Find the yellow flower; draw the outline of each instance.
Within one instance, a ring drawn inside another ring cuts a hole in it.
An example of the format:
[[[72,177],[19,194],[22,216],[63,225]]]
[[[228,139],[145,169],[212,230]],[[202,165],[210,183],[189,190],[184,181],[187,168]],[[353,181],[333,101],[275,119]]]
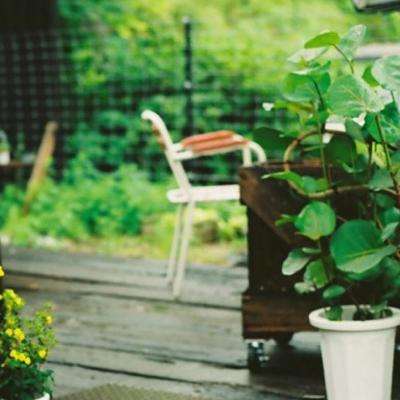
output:
[[[53,321],[53,318],[52,317],[48,315],[47,317],[46,315],[46,323],[49,325],[51,325]]]
[[[26,356],[24,360],[24,361],[26,365],[30,365],[31,364],[31,360],[30,357]]]
[[[15,329],[14,333],[14,337],[20,342],[21,342],[25,339],[25,335],[23,331],[21,329],[17,328],[18,329]]]
[[[10,357],[13,358],[17,358],[18,353],[14,350],[13,349],[10,353]]]
[[[13,335],[13,330],[11,328],[7,328],[5,332],[7,336],[12,337]]]
[[[47,351],[43,349],[42,349],[38,351],[38,354],[40,358],[45,359],[47,355]]]
[[[0,266],[0,278],[4,277],[5,275],[5,274],[4,270],[2,266]]]

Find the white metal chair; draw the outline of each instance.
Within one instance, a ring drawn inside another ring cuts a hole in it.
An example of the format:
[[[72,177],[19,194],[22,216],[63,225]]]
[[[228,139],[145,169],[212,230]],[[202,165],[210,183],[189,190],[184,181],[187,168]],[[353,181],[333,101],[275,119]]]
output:
[[[179,188],[168,191],[167,196],[170,202],[178,204],[177,220],[168,264],[167,277],[168,283],[172,285],[174,298],[179,297],[184,277],[187,261],[188,249],[191,236],[193,215],[196,203],[203,202],[231,201],[239,199],[239,185],[197,186],[192,186],[185,171],[182,161],[207,156],[235,151],[243,151],[243,165],[252,165],[252,153],[256,156],[257,162],[266,161],[265,151],[256,143],[252,142],[231,131],[220,131],[191,136],[178,143],[173,143],[167,128],[164,122],[159,115],[152,111],[147,110],[142,113],[143,119],[151,122],[153,131],[164,152],[170,167],[177,182]]]

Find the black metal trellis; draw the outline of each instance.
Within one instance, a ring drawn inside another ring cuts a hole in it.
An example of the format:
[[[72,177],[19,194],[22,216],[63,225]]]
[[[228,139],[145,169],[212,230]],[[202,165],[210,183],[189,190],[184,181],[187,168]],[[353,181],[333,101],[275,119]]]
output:
[[[146,107],[151,107],[162,114],[175,137],[201,132],[227,128],[248,134],[258,125],[266,122],[269,117],[262,112],[261,104],[266,95],[257,88],[244,90],[236,85],[229,86],[218,84],[218,76],[214,76],[210,84],[205,80],[200,84],[196,83],[193,53],[196,48],[193,40],[191,20],[184,19],[184,49],[178,47],[169,49],[171,56],[176,62],[177,67],[172,76],[135,76],[135,70],[126,75],[133,81],[127,82],[122,78],[109,80],[101,86],[101,90],[94,87],[91,92],[82,90],[84,71],[78,68],[73,58],[81,44],[92,40],[92,32],[87,29],[52,28],[44,30],[8,32],[0,33],[0,127],[8,133],[13,150],[24,147],[26,151],[35,152],[40,142],[45,123],[49,120],[57,120],[60,126],[54,168],[60,173],[69,159],[74,156],[67,146],[68,138],[75,134],[83,123],[90,129],[99,129],[94,121],[101,112],[116,111],[129,117],[138,138],[127,153],[125,160],[137,164],[148,171],[154,179],[160,176],[160,171],[166,171],[164,156],[150,142],[151,136],[140,121],[140,111]],[[229,156],[228,162],[209,160],[205,163],[192,163],[192,177],[199,181],[233,181],[238,165],[236,157]],[[100,128],[102,134],[121,136],[125,130],[115,126]],[[210,70],[210,75],[216,74]]]

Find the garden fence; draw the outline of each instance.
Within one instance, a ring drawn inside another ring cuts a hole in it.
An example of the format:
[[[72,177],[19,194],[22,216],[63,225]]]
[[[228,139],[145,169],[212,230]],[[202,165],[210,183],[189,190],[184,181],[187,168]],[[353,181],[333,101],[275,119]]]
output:
[[[33,32],[5,33],[0,35],[0,126],[9,136],[14,157],[18,158],[24,151],[34,152],[39,145],[45,122],[49,120],[57,120],[60,126],[54,166],[58,176],[78,150],[92,150],[96,143],[81,141],[82,149],[69,145],[70,138],[80,132],[83,139],[95,130],[100,136],[107,136],[112,139],[109,147],[110,159],[116,152],[115,160],[133,162],[148,172],[154,180],[167,174],[167,167],[163,155],[151,137],[149,128],[140,120],[140,112],[148,106],[163,116],[176,139],[193,133],[223,129],[231,129],[248,136],[258,126],[265,124],[287,123],[283,113],[266,113],[262,108],[262,103],[268,99],[269,93],[261,88],[241,85],[235,77],[225,76],[223,71],[199,66],[198,52],[212,56],[213,49],[197,48],[195,35],[190,21],[186,20],[183,25],[181,42],[162,47],[155,43],[144,44],[140,53],[123,59],[120,63],[113,61],[108,64],[108,60],[119,54],[107,54],[107,43],[93,40],[102,36],[86,28],[78,29],[63,28]],[[191,164],[192,177],[195,181],[222,182],[235,180],[239,159],[231,155],[201,163],[197,161]],[[153,65],[154,55],[158,53],[174,67],[163,69],[163,65]],[[131,142],[118,142],[129,132]]]

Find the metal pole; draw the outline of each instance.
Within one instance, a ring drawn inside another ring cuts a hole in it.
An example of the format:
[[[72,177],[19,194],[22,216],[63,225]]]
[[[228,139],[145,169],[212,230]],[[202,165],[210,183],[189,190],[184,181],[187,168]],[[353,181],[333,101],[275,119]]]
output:
[[[192,23],[190,17],[183,17],[184,33],[184,38],[185,42],[184,51],[184,83],[185,107],[185,125],[183,130],[184,136],[189,136],[194,134],[194,126],[193,103],[193,62],[192,39]]]

